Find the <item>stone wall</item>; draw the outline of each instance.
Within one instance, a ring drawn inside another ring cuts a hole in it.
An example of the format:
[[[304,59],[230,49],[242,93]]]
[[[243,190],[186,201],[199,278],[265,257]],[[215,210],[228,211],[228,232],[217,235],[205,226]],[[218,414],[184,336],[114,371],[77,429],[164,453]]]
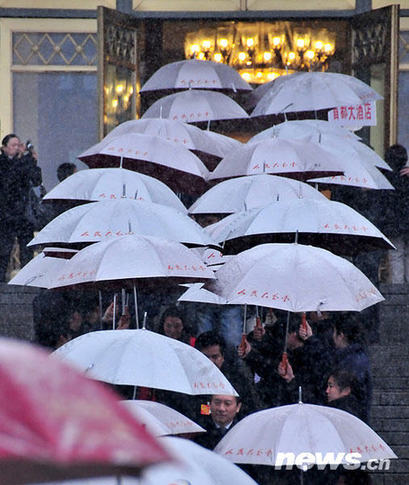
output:
[[[378,306],[378,320],[379,342],[371,345],[370,350],[374,383],[374,397],[373,401],[371,425],[392,448],[400,460],[392,461],[389,471],[374,474],[373,481],[375,485],[407,485],[409,481],[409,347],[409,285],[380,285],[380,290],[387,300]]]

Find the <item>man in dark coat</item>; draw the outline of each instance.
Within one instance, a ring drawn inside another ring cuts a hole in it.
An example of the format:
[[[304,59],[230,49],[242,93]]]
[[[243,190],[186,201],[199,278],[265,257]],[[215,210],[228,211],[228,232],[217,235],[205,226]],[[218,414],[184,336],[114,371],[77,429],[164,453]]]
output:
[[[197,443],[209,449],[213,450],[224,435],[238,420],[237,416],[240,410],[241,406],[240,398],[235,396],[225,395],[212,395],[210,402],[210,415],[202,416],[198,423],[208,432],[204,433],[198,433],[194,440]]]
[[[32,238],[34,229],[33,224],[25,218],[30,188],[38,186],[42,183],[41,170],[37,165],[36,157],[29,151],[23,151],[18,136],[10,133],[3,138],[0,154],[0,165],[1,169],[0,180],[0,281],[5,281],[10,255],[16,236],[20,246],[20,262],[23,267],[32,257],[33,253],[32,249],[25,247]]]
[[[226,350],[226,346],[224,338],[214,331],[207,331],[198,336],[195,343],[195,347],[208,357],[216,365],[238,393],[241,399],[241,410],[239,416],[240,419],[251,413],[260,409],[260,403],[255,389],[253,377],[249,370],[238,358],[236,354],[230,353]]]

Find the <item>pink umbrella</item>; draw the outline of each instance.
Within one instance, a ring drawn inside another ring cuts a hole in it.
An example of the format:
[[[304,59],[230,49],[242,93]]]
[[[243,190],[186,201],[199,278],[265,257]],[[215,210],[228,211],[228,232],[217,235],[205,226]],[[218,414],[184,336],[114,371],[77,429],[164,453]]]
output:
[[[30,344],[0,338],[0,448],[0,484],[9,485],[75,478],[124,474],[136,475],[147,465],[169,459],[170,455],[121,405],[113,393],[98,383],[87,379],[69,366],[55,359],[51,360],[46,352]]]

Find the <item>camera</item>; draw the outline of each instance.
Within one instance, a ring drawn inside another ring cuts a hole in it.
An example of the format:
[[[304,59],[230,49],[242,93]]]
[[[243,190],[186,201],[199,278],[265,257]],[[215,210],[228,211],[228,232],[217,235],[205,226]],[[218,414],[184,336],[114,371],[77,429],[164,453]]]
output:
[[[26,143],[26,147],[27,151],[31,153],[34,149],[34,145],[32,144],[31,140],[27,140]]]

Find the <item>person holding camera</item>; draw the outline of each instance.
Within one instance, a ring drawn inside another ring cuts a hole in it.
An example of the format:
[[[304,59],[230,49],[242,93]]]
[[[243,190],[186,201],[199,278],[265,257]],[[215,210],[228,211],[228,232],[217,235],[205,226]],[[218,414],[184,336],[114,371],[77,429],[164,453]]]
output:
[[[22,144],[17,134],[12,133],[3,137],[0,155],[0,234],[0,281],[5,282],[11,251],[16,238],[20,248],[20,262],[23,267],[33,256],[33,250],[25,245],[33,238],[34,226],[33,222],[28,219],[27,208],[30,190],[41,185],[42,181],[41,169],[37,165],[37,155],[34,151],[31,143]]]

